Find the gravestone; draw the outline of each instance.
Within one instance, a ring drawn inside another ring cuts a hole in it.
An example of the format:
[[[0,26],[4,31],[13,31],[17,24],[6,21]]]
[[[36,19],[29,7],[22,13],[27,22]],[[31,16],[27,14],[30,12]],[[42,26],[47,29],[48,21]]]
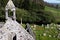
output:
[[[0,29],[0,40],[36,40],[22,27],[16,20],[15,10],[16,10],[14,5],[12,1],[13,0],[9,0],[5,8],[6,11],[5,15],[6,13],[6,21],[2,27]],[[9,8],[13,13],[13,18],[9,17],[8,12]]]
[[[42,26],[43,27],[44,27],[43,23]]]
[[[49,28],[49,24],[48,23],[46,28]]]
[[[34,27],[35,29],[37,25],[34,24]]]
[[[27,23],[25,28],[27,32],[35,38],[35,35],[32,29],[31,28],[29,23]]]
[[[28,33],[32,32],[31,31],[31,29],[29,23],[27,23],[25,28]]]

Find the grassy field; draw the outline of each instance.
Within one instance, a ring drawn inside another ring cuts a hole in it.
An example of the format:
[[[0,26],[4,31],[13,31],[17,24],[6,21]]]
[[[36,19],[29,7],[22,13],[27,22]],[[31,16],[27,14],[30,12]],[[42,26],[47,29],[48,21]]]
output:
[[[37,26],[36,29],[35,31],[34,29],[36,36],[36,40],[57,40],[59,39],[55,36],[58,34],[57,28],[56,30],[56,27],[52,26],[54,27],[52,30],[50,26],[50,28],[46,28],[41,26]],[[44,33],[46,33],[46,36],[44,36]],[[51,37],[48,36],[51,35]],[[56,32],[56,33],[55,34],[55,32]],[[54,36],[56,37],[53,37]]]
[[[45,11],[48,11],[52,13],[55,18],[57,22],[60,22],[60,9],[53,8],[51,7],[45,6]]]
[[[60,40],[59,38],[57,38],[58,33],[57,26],[53,24],[52,25],[48,24],[50,25],[48,29],[46,24],[45,26],[42,27],[41,25],[36,25],[36,27],[32,27],[33,26],[35,25],[31,25],[32,30],[33,30],[36,36],[36,40]],[[46,35],[44,37],[44,32]],[[25,27],[25,23],[23,26]],[[52,29],[52,27],[53,27],[53,28]]]

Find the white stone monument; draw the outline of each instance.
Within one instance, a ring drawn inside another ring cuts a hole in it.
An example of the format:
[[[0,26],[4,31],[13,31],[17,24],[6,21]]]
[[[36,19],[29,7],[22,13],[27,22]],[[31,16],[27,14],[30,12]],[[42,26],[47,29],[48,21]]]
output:
[[[13,0],[9,0],[9,1],[6,6],[5,8],[6,14],[6,19],[10,18],[9,17],[8,14],[8,10],[11,10],[13,13],[13,19],[16,20],[16,16],[15,11],[16,10],[15,6],[12,1]]]
[[[6,12],[6,19],[7,19],[5,24],[0,28],[0,40],[36,40],[22,27],[16,20],[15,11],[15,7],[12,1],[13,0],[9,0],[5,8]],[[13,19],[8,16],[8,12],[9,8],[12,12],[13,10],[13,16],[14,20],[11,20]]]

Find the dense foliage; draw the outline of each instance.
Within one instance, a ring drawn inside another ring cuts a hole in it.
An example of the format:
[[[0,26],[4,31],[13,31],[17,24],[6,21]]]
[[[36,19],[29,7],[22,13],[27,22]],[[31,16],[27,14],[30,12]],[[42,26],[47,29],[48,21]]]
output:
[[[45,6],[43,0],[13,0],[13,1],[15,5],[17,10],[16,9],[17,19],[20,23],[21,17],[22,19],[22,20],[25,24],[25,22],[34,23],[40,23],[38,24],[43,23],[48,23],[55,22],[53,20],[54,18],[52,14],[48,14],[51,12],[48,12],[44,11]],[[3,17],[4,13],[5,15],[4,11],[5,13],[4,9],[8,1],[9,0],[0,0],[0,6],[1,10],[0,11],[0,16],[1,14],[0,18],[1,20],[1,18],[4,19],[4,15]],[[1,13],[1,11],[2,11],[2,12]]]

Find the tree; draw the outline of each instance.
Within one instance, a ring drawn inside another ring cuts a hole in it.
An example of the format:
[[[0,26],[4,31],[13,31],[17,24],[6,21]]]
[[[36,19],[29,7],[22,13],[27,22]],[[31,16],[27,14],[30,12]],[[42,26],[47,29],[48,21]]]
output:
[[[30,14],[29,13],[28,11],[23,9],[18,9],[18,7],[16,12],[17,16],[17,20],[20,21],[21,19],[21,23],[22,25],[22,21],[25,20],[27,20],[25,19],[29,16],[26,16]]]
[[[0,0],[0,7],[5,7],[8,1],[9,0]]]

